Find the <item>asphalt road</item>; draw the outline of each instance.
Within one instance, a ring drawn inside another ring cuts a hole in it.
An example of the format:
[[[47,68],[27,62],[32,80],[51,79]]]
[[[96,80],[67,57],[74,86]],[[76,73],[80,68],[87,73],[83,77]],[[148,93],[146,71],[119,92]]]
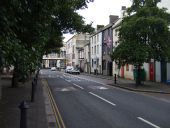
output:
[[[106,85],[107,80],[95,80],[89,77],[87,78],[82,75],[72,75],[61,72],[46,70],[41,70],[42,77],[46,78],[50,87],[55,100],[61,114],[63,120],[65,124],[66,128],[170,128],[170,103],[162,101],[152,97],[143,95],[139,93],[136,93],[120,89],[110,86]]]

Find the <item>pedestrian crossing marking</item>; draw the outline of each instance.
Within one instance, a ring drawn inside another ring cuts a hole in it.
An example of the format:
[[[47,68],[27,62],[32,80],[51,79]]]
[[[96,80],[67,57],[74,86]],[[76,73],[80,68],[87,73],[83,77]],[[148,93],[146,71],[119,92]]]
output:
[[[76,91],[77,89],[73,87],[67,87],[63,88],[55,88],[54,91],[67,92],[72,91]]]
[[[90,85],[92,86],[87,86],[92,89],[93,89],[106,90],[109,88],[101,86],[96,86]]]

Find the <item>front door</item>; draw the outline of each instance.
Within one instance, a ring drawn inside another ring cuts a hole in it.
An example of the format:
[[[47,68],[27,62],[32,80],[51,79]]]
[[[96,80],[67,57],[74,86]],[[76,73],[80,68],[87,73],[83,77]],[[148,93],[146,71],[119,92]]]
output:
[[[162,61],[161,64],[161,82],[166,82],[167,80],[167,63],[164,61]]]
[[[121,69],[121,75],[120,75],[123,79],[124,77],[124,66],[122,66]]]
[[[154,81],[154,64],[155,63],[151,62],[149,64],[149,75],[150,81]]]

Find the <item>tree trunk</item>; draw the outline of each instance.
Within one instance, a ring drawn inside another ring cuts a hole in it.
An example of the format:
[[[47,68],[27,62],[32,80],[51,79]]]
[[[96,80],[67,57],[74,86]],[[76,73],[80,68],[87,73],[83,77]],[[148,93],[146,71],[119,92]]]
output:
[[[18,85],[18,65],[16,64],[14,68],[12,80],[12,88],[16,88]]]

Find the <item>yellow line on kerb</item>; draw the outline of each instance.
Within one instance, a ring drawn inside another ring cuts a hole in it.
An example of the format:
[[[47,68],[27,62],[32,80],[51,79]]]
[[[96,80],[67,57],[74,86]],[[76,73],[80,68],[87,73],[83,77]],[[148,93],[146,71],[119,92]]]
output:
[[[43,82],[46,87],[48,91],[48,94],[50,98],[50,102],[52,106],[53,111],[55,116],[58,127],[59,128],[66,128],[60,113],[55,101],[51,91],[48,85],[48,82],[44,79],[43,78]]]

